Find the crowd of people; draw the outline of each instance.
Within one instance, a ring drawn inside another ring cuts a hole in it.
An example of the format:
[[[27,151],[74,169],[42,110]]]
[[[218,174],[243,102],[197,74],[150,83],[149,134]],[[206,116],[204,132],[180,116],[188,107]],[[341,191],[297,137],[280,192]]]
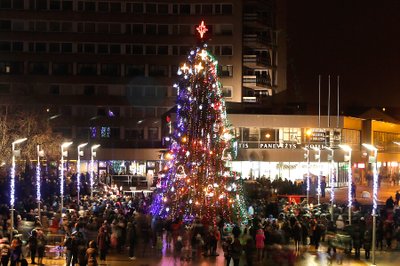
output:
[[[107,260],[110,251],[133,260],[150,255],[161,256],[169,251],[175,261],[197,260],[202,257],[224,256],[226,265],[239,265],[240,260],[245,261],[245,265],[262,265],[267,261],[280,265],[293,265],[297,259],[301,257],[304,251],[311,249],[322,251],[321,242],[327,247],[328,258],[336,258],[340,263],[345,255],[360,259],[361,251],[365,250],[365,258],[369,260],[372,243],[372,221],[369,208],[365,208],[356,202],[353,205],[351,224],[348,220],[346,206],[336,206],[332,211],[327,203],[314,207],[305,202],[299,203],[289,202],[285,199],[274,201],[254,197],[249,203],[250,207],[248,222],[240,224],[229,223],[220,217],[213,223],[199,216],[189,224],[178,217],[164,220],[150,215],[148,210],[152,200],[152,196],[139,193],[132,196],[121,195],[118,187],[104,187],[92,199],[84,190],[78,203],[76,196],[65,196],[64,209],[60,212],[59,197],[49,194],[45,202],[52,202],[41,206],[40,218],[35,200],[31,197],[20,198],[15,207],[15,224],[18,231],[10,232],[10,213],[6,204],[0,205],[0,248],[2,265],[16,265],[29,258],[31,264],[43,264],[43,258],[53,252],[58,252],[65,255],[67,265],[96,265]],[[377,217],[377,249],[395,249],[394,243],[400,243],[400,212],[399,208],[400,192],[393,198],[389,198]],[[297,189],[300,185],[279,181],[266,187],[274,188],[283,183],[288,188]],[[53,242],[47,237],[52,234],[62,236],[63,241]],[[21,229],[27,221],[33,226],[28,232],[21,233]],[[258,180],[258,182],[268,183],[268,180]],[[72,194],[75,185],[70,185]]]

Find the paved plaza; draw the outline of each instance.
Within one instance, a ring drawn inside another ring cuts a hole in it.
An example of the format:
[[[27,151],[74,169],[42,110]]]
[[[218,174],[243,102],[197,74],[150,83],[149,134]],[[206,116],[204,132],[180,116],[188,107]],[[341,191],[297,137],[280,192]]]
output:
[[[222,253],[216,257],[205,257],[192,261],[188,261],[174,260],[172,254],[167,254],[163,257],[153,254],[148,254],[144,257],[139,257],[133,261],[129,259],[127,254],[111,254],[105,263],[99,263],[99,266],[122,266],[127,265],[150,266],[180,266],[186,265],[201,266],[226,265],[226,263]],[[321,247],[319,252],[311,251],[305,252],[303,255],[296,259],[295,265],[302,266],[340,265],[335,258],[330,260],[327,255],[325,247]],[[400,251],[376,251],[376,265],[385,266],[399,265],[400,261]],[[367,261],[363,259],[359,260],[354,260],[354,253],[353,256],[345,256],[341,265],[362,266],[372,265],[371,260]],[[65,259],[45,259],[45,265],[65,265]],[[271,260],[266,260],[261,263],[255,263],[256,266],[267,265],[275,266],[277,264]],[[240,265],[245,266],[244,258],[242,258]],[[361,255],[364,255],[362,251]]]

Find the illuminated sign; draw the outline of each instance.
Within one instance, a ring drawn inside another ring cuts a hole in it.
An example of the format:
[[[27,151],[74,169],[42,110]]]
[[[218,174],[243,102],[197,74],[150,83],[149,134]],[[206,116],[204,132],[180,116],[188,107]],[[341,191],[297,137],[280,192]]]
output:
[[[242,149],[295,149],[299,148],[298,144],[294,143],[282,143],[284,144],[276,143],[267,143],[249,142],[240,142],[239,144],[239,148]]]

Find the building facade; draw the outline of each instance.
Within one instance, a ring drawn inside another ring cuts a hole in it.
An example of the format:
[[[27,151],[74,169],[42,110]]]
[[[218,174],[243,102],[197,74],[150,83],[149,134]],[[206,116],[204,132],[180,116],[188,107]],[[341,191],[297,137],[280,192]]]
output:
[[[285,84],[285,72],[278,76],[276,1],[255,1],[225,0],[217,2],[209,1],[134,1],[110,0],[106,1],[92,0],[0,0],[0,105],[3,110],[24,105],[32,105],[42,110],[49,117],[55,132],[61,133],[66,140],[72,140],[76,143],[86,142],[102,144],[97,154],[100,160],[158,160],[161,143],[161,116],[175,104],[176,92],[173,86],[178,68],[195,42],[196,25],[203,19],[209,30],[209,48],[219,61],[219,74],[227,101],[241,103],[247,95],[258,96],[248,90],[269,92],[284,90],[279,83]],[[262,87],[249,88],[247,74],[264,81]]]

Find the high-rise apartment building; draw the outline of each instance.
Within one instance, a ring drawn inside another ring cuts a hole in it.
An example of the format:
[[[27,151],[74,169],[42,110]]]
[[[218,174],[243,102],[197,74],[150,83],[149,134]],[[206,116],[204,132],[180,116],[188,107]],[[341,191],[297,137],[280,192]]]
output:
[[[156,160],[161,146],[161,115],[174,105],[176,93],[173,87],[178,67],[196,41],[196,27],[203,19],[209,30],[209,46],[219,62],[219,73],[227,101],[237,102],[250,101],[285,89],[285,70],[278,67],[285,55],[278,56],[278,45],[277,6],[275,1],[253,1],[235,0],[207,1],[169,1],[165,0],[149,1],[115,0],[0,0],[0,103],[3,107],[27,104],[42,108],[51,119],[54,129],[75,142],[88,141],[92,143],[100,143],[102,148],[97,152],[101,160]]]

